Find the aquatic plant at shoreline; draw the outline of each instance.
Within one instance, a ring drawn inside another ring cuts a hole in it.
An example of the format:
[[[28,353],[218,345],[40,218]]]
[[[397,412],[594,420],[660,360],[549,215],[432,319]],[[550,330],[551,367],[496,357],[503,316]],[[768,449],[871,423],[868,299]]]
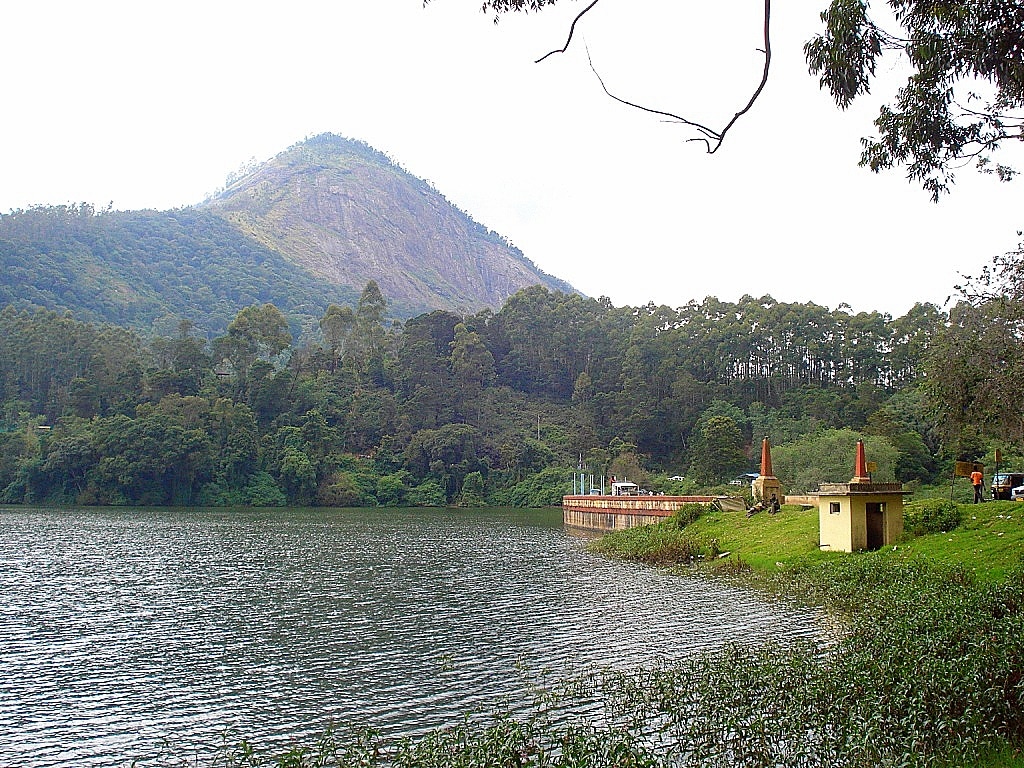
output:
[[[717,556],[721,551],[716,538],[707,539],[684,530],[688,524],[699,517],[704,505],[685,505],[682,517],[673,516],[669,524],[637,526],[621,533],[628,534],[610,542],[603,538],[589,544],[592,551],[625,560],[658,566],[684,565]]]

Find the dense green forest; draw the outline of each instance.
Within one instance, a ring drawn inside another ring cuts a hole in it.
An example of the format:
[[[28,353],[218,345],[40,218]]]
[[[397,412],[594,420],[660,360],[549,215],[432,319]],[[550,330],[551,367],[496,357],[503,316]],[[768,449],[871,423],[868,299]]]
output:
[[[755,469],[761,436],[768,435],[776,447],[776,471],[788,491],[807,491],[823,480],[847,480],[853,441],[864,436],[880,478],[924,484],[944,475],[952,459],[984,457],[995,433],[963,403],[957,419],[943,418],[943,371],[956,370],[956,335],[965,323],[925,303],[898,318],[746,296],[734,304],[711,298],[675,309],[662,306],[615,307],[608,301],[530,287],[511,298],[501,310],[463,317],[439,310],[398,324],[388,320],[386,297],[370,282],[353,306],[331,305],[319,319],[314,340],[297,344],[286,315],[269,302],[238,311],[223,335],[207,342],[183,319],[173,335],[145,338],[121,327],[82,322],[66,314],[7,306],[0,313],[0,501],[11,503],[270,505],[536,505],[556,502],[569,488],[570,470],[582,460],[596,473],[629,476],[655,491],[686,492],[720,485],[740,472]]]
[[[164,211],[95,211],[90,205],[36,207],[0,216],[0,306],[75,312],[78,319],[99,323],[109,323],[172,335],[182,319],[187,319],[196,331],[209,336],[222,333],[239,309],[254,303],[272,303],[287,314],[296,336],[315,323],[330,303],[355,303],[359,291],[328,284],[247,236],[211,212],[193,208]]]

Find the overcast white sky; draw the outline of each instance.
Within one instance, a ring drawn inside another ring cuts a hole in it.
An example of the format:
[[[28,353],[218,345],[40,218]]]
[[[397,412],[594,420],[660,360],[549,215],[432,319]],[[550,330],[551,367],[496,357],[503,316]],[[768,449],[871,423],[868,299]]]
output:
[[[826,0],[791,0],[773,9],[773,78],[750,114],[737,124],[716,156],[708,156],[684,129],[608,100],[587,64],[585,43],[610,89],[624,97],[720,127],[747,100],[761,73],[761,1],[735,0],[699,4],[674,0],[604,0],[584,18],[570,52],[535,65],[532,60],[563,43],[569,22],[584,3],[568,0],[538,15],[507,15],[496,25],[470,0],[360,0],[176,0],[172,2],[42,0],[8,4],[0,36],[4,115],[0,123],[0,210],[82,201],[118,209],[170,208],[197,204],[245,162],[267,159],[310,135],[328,131],[364,140],[423,178],[478,221],[506,236],[540,267],[593,296],[607,295],[616,305],[663,304],[677,306],[712,295],[731,302],[745,294],[902,314],[917,301],[945,302],[962,273],[975,274],[994,256],[1017,247],[1024,180],[1005,185],[964,168],[952,195],[937,205],[898,172],[878,176],[857,167],[860,136],[871,134],[878,99],[841,114],[806,71],[801,45],[816,32]],[[891,93],[882,82],[874,95]]]

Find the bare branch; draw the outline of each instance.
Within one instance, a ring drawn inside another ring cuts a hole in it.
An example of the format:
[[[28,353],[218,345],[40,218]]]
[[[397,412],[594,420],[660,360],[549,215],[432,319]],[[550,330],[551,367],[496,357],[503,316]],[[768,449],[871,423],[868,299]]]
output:
[[[762,51],[765,57],[762,78],[759,84],[745,107],[735,114],[719,135],[718,145],[712,150],[708,150],[712,155],[720,146],[726,134],[741,116],[749,111],[763,90],[768,80],[771,57],[770,34],[770,15],[771,5],[770,0],[765,0],[763,33],[764,37],[764,47]]]
[[[693,127],[705,135],[706,139],[696,139],[706,141],[710,139],[720,144],[721,136],[712,129],[673,113],[644,106],[621,98],[610,92],[592,62],[588,48],[587,53],[588,61],[604,92],[612,99],[627,106],[649,113],[669,118],[674,121]]]
[[[572,40],[576,25],[584,15],[594,7],[601,0],[592,0],[592,2],[577,15],[572,22],[566,42],[562,48],[551,51],[535,61],[535,63],[540,63],[550,56],[559,53],[565,53],[569,46]]]
[[[763,30],[764,47],[757,50],[764,55],[764,65],[761,79],[746,105],[733,116],[721,131],[717,131],[702,124],[685,118],[677,114],[656,109],[626,100],[610,92],[594,65],[587,49],[587,55],[590,66],[606,95],[618,102],[635,109],[652,114],[659,115],[696,129],[703,137],[687,140],[705,143],[708,154],[714,154],[720,147],[727,133],[739,119],[749,111],[764,89],[768,81],[771,60],[770,25],[771,0],[765,0]],[[538,63],[553,53],[564,52],[568,46],[568,40],[565,48],[550,53],[538,60]],[[595,0],[577,18],[590,9],[599,0]],[[572,39],[572,29],[568,38]]]

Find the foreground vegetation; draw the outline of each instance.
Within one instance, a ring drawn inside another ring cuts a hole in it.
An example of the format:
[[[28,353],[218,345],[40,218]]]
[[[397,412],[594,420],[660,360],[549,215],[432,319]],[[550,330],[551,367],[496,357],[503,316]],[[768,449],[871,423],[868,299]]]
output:
[[[1024,729],[1024,504],[997,501],[974,505],[926,499],[906,505],[907,533],[899,544],[873,553],[848,554],[820,552],[817,546],[817,510],[786,505],[779,515],[687,511],[662,525],[638,528],[604,537],[593,545],[594,550],[619,557],[657,564],[692,567],[696,563],[721,573],[742,574],[746,582],[772,589],[784,597],[822,605],[844,618],[837,644],[816,661],[794,649],[746,659],[748,680],[765,679],[752,687],[765,693],[769,716],[781,700],[798,699],[797,711],[784,713],[818,734],[831,715],[855,724],[832,764],[969,765],[979,753],[990,756],[979,765],[1024,765],[1019,755]],[[768,742],[795,736],[769,728]],[[825,735],[844,732],[836,723],[824,726]],[[814,703],[815,692],[827,692],[824,699]],[[728,701],[722,701],[723,712],[731,711]],[[774,689],[769,681],[787,681]],[[783,764],[805,764],[785,758]]]

